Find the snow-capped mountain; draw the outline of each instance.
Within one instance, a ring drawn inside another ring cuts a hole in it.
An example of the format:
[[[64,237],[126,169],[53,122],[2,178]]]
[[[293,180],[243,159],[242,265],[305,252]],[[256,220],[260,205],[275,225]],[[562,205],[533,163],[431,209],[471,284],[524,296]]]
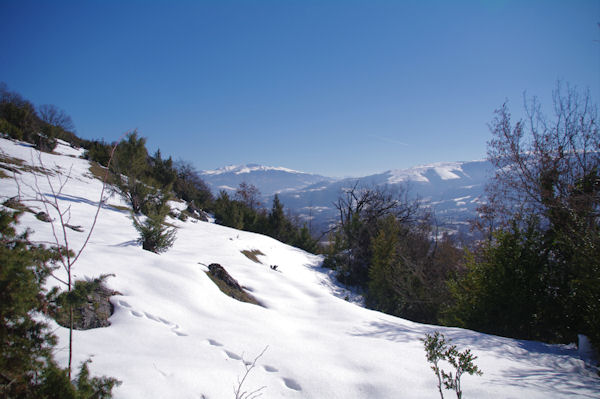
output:
[[[486,161],[470,161],[468,162],[450,162],[429,164],[406,169],[396,169],[364,177],[337,179],[299,172],[284,168],[267,167],[258,165],[232,166],[204,172],[202,176],[213,189],[216,194],[220,189],[233,190],[242,182],[251,183],[258,187],[267,204],[273,194],[277,193],[285,206],[306,220],[311,220],[311,226],[314,231],[324,231],[337,216],[333,204],[344,190],[352,187],[358,182],[359,187],[386,186],[392,190],[407,186],[410,196],[420,198],[425,206],[430,206],[440,224],[453,231],[466,231],[468,226],[467,221],[475,216],[475,210],[484,198],[484,188],[493,171],[490,163]]]
[[[233,165],[213,170],[206,170],[201,172],[201,176],[205,182],[209,185],[216,195],[221,189],[230,192],[234,192],[240,183],[244,182],[256,186],[264,197],[269,197],[277,193],[299,190],[316,183],[321,182],[330,182],[334,179],[318,175],[297,171],[282,167],[265,166],[254,164],[249,164],[245,165]]]
[[[53,154],[36,152],[30,145],[0,138],[0,169],[13,172],[0,174],[0,202],[18,195],[27,199],[42,191],[62,209],[68,209],[69,222],[82,230],[65,230],[72,250],[83,246],[99,203],[102,207],[92,236],[72,271],[75,279],[90,279],[109,273],[108,287],[116,292],[110,299],[114,309],[108,327],[73,332],[73,361],[76,366],[89,358],[91,375],[107,375],[123,381],[114,391],[114,399],[179,398],[233,398],[232,389],[244,379],[244,392],[258,392],[266,398],[337,399],[437,398],[437,381],[428,364],[420,337],[440,330],[462,350],[469,347],[484,375],[479,377],[465,375],[461,383],[465,398],[596,398],[600,388],[595,369],[588,365],[574,345],[554,345],[499,337],[462,329],[421,324],[370,310],[343,299],[348,294],[331,276],[330,271],[321,267],[323,259],[264,236],[195,220],[167,219],[177,230],[177,240],[169,251],[160,255],[143,250],[136,242],[137,233],[126,210],[127,202],[117,194],[100,202],[101,182],[90,173],[90,163],[61,142]],[[260,302],[262,306],[237,301],[221,292],[206,274],[208,264],[219,263]],[[23,213],[18,230],[31,229],[31,240],[50,244],[63,235],[54,234],[51,223],[38,219],[33,212]],[[59,341],[54,356],[63,368],[68,361],[69,332],[47,316],[37,315],[46,319]],[[48,287],[66,279],[64,268],[58,268]],[[42,204],[28,203],[34,212],[43,210]],[[186,203],[170,202],[172,208],[185,209]],[[243,253],[260,251],[254,261]],[[49,219],[58,220],[58,214],[49,208]],[[438,179],[434,174],[423,172],[429,181]],[[61,187],[60,195],[53,195],[52,187]],[[475,172],[462,164],[462,173]],[[461,177],[459,169],[450,169],[451,173]],[[381,174],[382,180],[399,174]],[[244,377],[253,360],[255,367]]]

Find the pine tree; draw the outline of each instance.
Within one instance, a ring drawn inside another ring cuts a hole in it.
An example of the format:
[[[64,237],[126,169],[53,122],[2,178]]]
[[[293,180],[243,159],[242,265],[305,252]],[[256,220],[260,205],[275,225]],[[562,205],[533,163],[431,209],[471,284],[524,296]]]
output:
[[[377,236],[374,239],[372,243],[372,254],[371,265],[369,271],[369,281],[366,299],[368,307],[388,313],[393,314],[397,312],[398,304],[398,298],[393,286],[393,282],[395,278],[395,264],[397,261],[397,249],[399,228],[393,216],[389,216],[385,221]]]
[[[28,241],[29,231],[18,236],[13,226],[18,220],[18,214],[0,210],[0,257],[2,264],[0,271],[0,353],[0,397],[28,396],[36,384],[36,376],[51,360],[51,348],[56,342],[45,324],[34,319],[32,312],[41,310],[44,305],[42,286],[51,271],[47,263],[60,257],[57,251],[34,245]]]
[[[35,245],[28,240],[29,230],[17,235],[14,226],[18,222],[19,212],[13,213],[0,209],[0,258],[2,262],[0,269],[0,354],[0,398],[11,398],[36,399],[38,398],[75,399],[91,398],[103,399],[112,397],[112,389],[121,383],[112,377],[90,377],[86,362],[82,365],[76,386],[69,381],[67,370],[59,368],[52,357],[52,350],[56,340],[47,325],[34,317],[35,313],[46,310],[48,302],[43,288],[45,281],[53,269],[52,265],[61,257],[60,251],[54,248],[48,249],[41,245]]]
[[[117,187],[119,191],[128,201],[131,205],[134,213],[139,214],[151,190],[147,177],[149,172],[148,155],[145,145],[146,139],[142,137],[138,137],[137,131],[129,134],[125,140],[119,144],[115,153],[111,169],[114,173],[115,181]]]

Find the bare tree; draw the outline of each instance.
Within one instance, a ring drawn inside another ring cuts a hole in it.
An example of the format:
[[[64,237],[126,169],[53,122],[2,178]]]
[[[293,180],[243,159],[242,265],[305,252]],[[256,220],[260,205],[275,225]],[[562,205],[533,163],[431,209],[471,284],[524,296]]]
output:
[[[54,105],[50,104],[43,104],[38,107],[38,112],[41,120],[47,123],[61,128],[66,131],[74,131],[75,127],[70,116],[66,114],[66,112]]]
[[[244,182],[239,184],[234,197],[238,200],[242,202],[250,208],[254,210],[262,205],[259,200],[260,196],[260,191],[255,185]]]
[[[334,205],[338,211],[339,217],[339,225],[343,226],[348,224],[352,218],[357,216],[365,220],[369,223],[377,220],[388,215],[392,215],[400,222],[411,222],[419,209],[419,204],[417,200],[410,200],[407,187],[402,187],[395,191],[386,186],[382,187],[369,188],[359,187],[359,180],[354,185],[354,186],[343,191]]]
[[[600,133],[598,129],[597,106],[592,103],[589,91],[581,93],[567,85],[566,92],[559,82],[553,94],[554,112],[553,118],[548,118],[541,110],[539,102],[536,98],[524,99],[526,118],[513,124],[507,104],[498,109],[490,127],[493,137],[488,143],[488,158],[496,168],[496,174],[487,189],[490,202],[497,215],[505,219],[518,218],[525,214],[535,214],[557,222],[568,215],[585,215],[588,224],[594,222],[600,214]]]
[[[365,285],[368,280],[368,274],[371,260],[372,250],[371,244],[380,229],[380,222],[387,217],[392,217],[401,224],[408,224],[414,222],[420,209],[418,199],[410,199],[406,186],[394,191],[388,187],[360,188],[358,180],[353,187],[345,190],[334,204],[339,214],[339,220],[334,229],[335,234],[334,255],[329,259],[336,264],[331,265],[338,270],[338,277],[342,282],[352,285]],[[427,217],[423,213],[420,217]]]

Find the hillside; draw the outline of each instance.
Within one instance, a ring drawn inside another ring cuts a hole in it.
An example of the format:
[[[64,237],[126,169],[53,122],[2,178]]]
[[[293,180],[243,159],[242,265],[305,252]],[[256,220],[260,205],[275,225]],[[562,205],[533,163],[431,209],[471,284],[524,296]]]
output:
[[[462,349],[469,347],[478,357],[476,363],[484,372],[482,377],[463,376],[464,398],[595,398],[600,390],[600,381],[593,370],[580,357],[575,346],[554,345],[496,337],[467,330],[419,324],[366,309],[343,299],[348,294],[333,281],[328,271],[320,267],[322,259],[264,236],[232,229],[206,222],[169,220],[177,229],[177,240],[169,251],[161,255],[145,251],[136,243],[136,233],[122,199],[114,194],[103,207],[93,235],[74,270],[75,276],[81,279],[112,273],[107,285],[121,294],[111,298],[114,309],[110,327],[74,332],[75,365],[91,357],[91,373],[113,376],[124,382],[115,391],[115,398],[233,398],[233,387],[244,372],[243,359],[251,361],[267,348],[244,384],[249,391],[265,386],[264,398],[437,398],[436,380],[426,361],[420,337],[436,330],[441,331]],[[52,172],[50,179],[55,187],[70,174],[58,201],[64,209],[70,207],[70,223],[89,231],[102,184],[90,174],[88,161],[78,158],[80,151],[59,143],[55,154],[41,154],[42,165]],[[27,144],[0,139],[1,158],[0,201],[18,195],[17,184],[5,167],[17,168],[21,195],[28,196],[35,184],[48,196],[51,192],[45,176],[38,174],[37,180],[27,164],[37,163],[37,152]],[[241,303],[221,293],[205,273],[210,263],[219,263],[264,306]],[[34,230],[33,239],[42,242],[53,242],[51,225],[26,212],[20,227]],[[52,329],[60,339],[56,356],[62,365],[66,365],[68,331],[50,320]],[[69,230],[71,247],[81,246],[85,234]],[[260,250],[259,263],[243,255],[243,250]],[[184,208],[185,204],[173,202],[171,207]]]

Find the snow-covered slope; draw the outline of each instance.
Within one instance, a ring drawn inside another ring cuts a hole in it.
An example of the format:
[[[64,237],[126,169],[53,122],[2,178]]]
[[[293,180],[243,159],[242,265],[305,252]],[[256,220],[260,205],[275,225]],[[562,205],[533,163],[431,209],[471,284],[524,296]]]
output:
[[[357,398],[437,398],[436,380],[425,359],[420,339],[426,333],[439,330],[454,340],[461,350],[468,346],[479,358],[475,361],[485,374],[481,377],[463,376],[464,398],[595,398],[600,390],[599,380],[578,356],[576,348],[501,338],[461,329],[423,325],[362,308],[343,299],[344,293],[320,266],[321,259],[267,237],[202,222],[170,220],[178,229],[176,242],[168,252],[158,255],[143,250],[135,241],[136,233],[126,212],[112,206],[125,204],[114,195],[103,208],[92,238],[74,269],[77,278],[89,278],[108,273],[116,274],[107,283],[121,294],[111,298],[115,308],[110,327],[74,332],[75,364],[92,357],[91,372],[117,377],[124,383],[115,390],[115,398],[233,398],[233,386],[245,370],[241,359],[252,360],[268,345],[267,349],[245,382],[245,388],[250,391],[265,386],[263,398],[282,398],[348,399]],[[70,224],[83,226],[84,234],[68,230],[71,247],[81,246],[98,202],[101,183],[90,176],[88,161],[63,155],[41,154],[45,167],[57,172],[50,178],[55,184],[70,171],[71,176],[58,200],[64,209],[70,206]],[[221,264],[262,303],[264,307],[239,302],[222,294],[206,275],[206,265],[214,262]],[[32,214],[24,214],[21,227],[36,230],[31,238],[45,242],[53,241],[50,224],[39,221]],[[3,160],[7,155],[30,162],[38,156],[29,146],[0,139]],[[64,366],[67,358],[67,330],[50,322],[60,340],[56,356]],[[0,183],[0,201],[18,194],[13,178],[1,178]],[[19,174],[22,195],[30,195],[29,185],[35,185],[32,173]],[[257,249],[264,253],[256,263],[245,257],[240,251]],[[38,174],[36,183],[44,193],[51,193],[45,177]],[[74,151],[61,145],[57,152]],[[269,265],[278,265],[279,272],[271,269]]]
[[[324,181],[328,182],[333,181],[333,179],[318,175],[297,171],[291,169],[280,167],[265,166],[254,164],[249,164],[240,166],[234,165],[212,170],[208,170],[201,172],[201,176],[209,185],[216,195],[221,189],[232,193],[243,182],[255,185],[264,197],[269,197],[277,193],[299,190],[316,183]]]

